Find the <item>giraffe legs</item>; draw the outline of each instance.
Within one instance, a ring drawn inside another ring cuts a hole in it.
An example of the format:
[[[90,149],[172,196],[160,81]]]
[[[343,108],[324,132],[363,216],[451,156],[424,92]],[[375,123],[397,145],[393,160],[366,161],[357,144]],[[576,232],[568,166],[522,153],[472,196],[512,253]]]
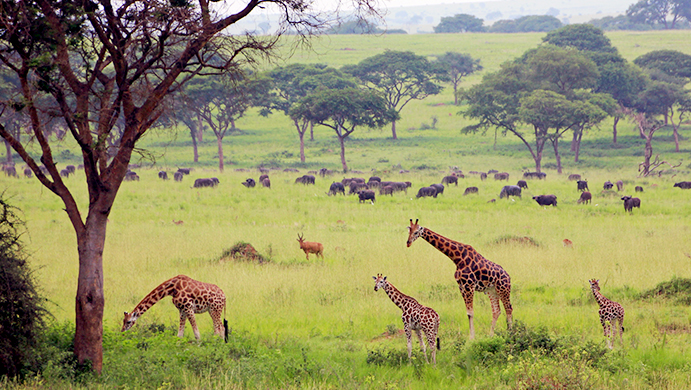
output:
[[[187,314],[186,310],[182,309],[180,311],[180,322],[178,334],[178,337],[182,338],[184,335],[184,331],[185,325],[187,318]]]
[[[404,329],[407,339],[407,350],[409,359],[413,358],[412,357],[412,339],[411,341],[412,336],[412,332],[409,325],[406,323],[404,323]]]
[[[474,314],[473,305],[474,291],[472,286],[467,286],[460,285],[461,291],[465,303],[467,314],[469,321],[469,339],[472,340],[475,338],[474,323]]]
[[[421,330],[419,329],[415,329],[415,332],[419,341],[421,349],[423,352],[425,356],[426,363],[429,363],[429,361],[427,357],[426,348],[426,346],[422,339]]]
[[[494,330],[498,319],[501,313],[500,305],[499,300],[496,289],[492,288],[487,290],[487,294],[490,300],[492,312],[492,320],[490,332],[490,335],[494,335]]]
[[[196,339],[200,341],[200,333],[197,327],[194,311],[190,311],[187,315],[189,321],[191,325]]]
[[[210,315],[211,315],[214,328],[214,333],[219,336],[224,337],[225,330],[223,324],[221,317],[222,311],[219,309],[214,311],[210,311]]]

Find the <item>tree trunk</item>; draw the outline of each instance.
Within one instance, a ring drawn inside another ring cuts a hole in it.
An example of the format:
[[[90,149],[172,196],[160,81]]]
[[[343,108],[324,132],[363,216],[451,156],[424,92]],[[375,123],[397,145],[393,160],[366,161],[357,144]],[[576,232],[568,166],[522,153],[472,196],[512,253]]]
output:
[[[396,127],[396,120],[392,121],[392,136],[393,140],[397,140]]]
[[[536,170],[536,172],[541,172],[541,166],[542,150],[538,151],[534,154],[534,158]]]
[[[193,146],[193,152],[194,162],[197,163],[198,161],[198,149],[196,135],[197,132],[194,128],[190,127],[190,132],[192,140]]]
[[[83,234],[77,236],[79,260],[79,269],[76,302],[76,329],[74,343],[74,352],[80,364],[91,364],[91,369],[100,374],[102,370],[103,356],[102,344],[103,334],[103,328],[102,324],[104,308],[103,261],[103,253],[106,234],[106,225],[110,207],[106,207],[104,211],[93,209],[89,213]]]
[[[340,153],[343,171],[345,173],[347,173],[348,169],[346,162],[345,155],[345,144],[344,146],[345,137],[339,135],[338,138],[339,138],[340,146]]]
[[[616,144],[617,142],[617,125],[620,119],[620,116],[616,115],[614,116],[613,129],[613,144]]]
[[[310,122],[310,141],[314,141],[314,135],[313,131],[314,127],[314,123],[312,122]]]
[[[574,152],[574,162],[576,162],[576,164],[579,160],[580,146],[582,138],[583,133],[582,130],[579,134],[577,142],[576,149]]]
[[[304,143],[304,133],[300,132],[299,131],[300,147],[300,159],[301,163],[305,163]]]
[[[494,142],[493,146],[493,150],[496,150],[497,146],[498,132],[498,128],[495,128]]]
[[[653,153],[652,142],[652,134],[643,138],[647,139],[646,140],[646,142],[644,152],[643,172],[642,173],[643,177],[645,177],[649,174],[650,170],[650,161],[652,157]]]
[[[8,141],[6,140],[4,140],[4,141],[6,148],[6,163],[10,165],[12,165],[13,164],[12,149]]]
[[[458,105],[457,85],[457,83],[455,80],[453,84],[454,90],[454,105]]]
[[[223,137],[219,136],[217,136],[218,153],[219,161],[219,171],[222,172],[224,171],[224,159],[222,141]]]
[[[198,117],[198,124],[196,133],[197,139],[201,144],[203,141],[203,135],[204,123],[202,118],[199,114]]]
[[[554,150],[556,162],[557,162],[557,170],[558,174],[561,174],[562,172],[561,158],[559,153],[558,150],[558,143],[559,139],[557,136],[552,142]]]
[[[230,119],[231,129],[230,127],[231,132],[236,131],[235,119],[233,118]]]

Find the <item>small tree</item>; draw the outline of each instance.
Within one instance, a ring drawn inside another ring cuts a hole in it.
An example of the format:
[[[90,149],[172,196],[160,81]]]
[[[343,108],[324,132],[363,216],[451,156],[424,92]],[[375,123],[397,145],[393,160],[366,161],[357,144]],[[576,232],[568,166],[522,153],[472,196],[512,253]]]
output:
[[[357,127],[364,126],[371,128],[381,127],[397,118],[398,114],[395,110],[388,108],[386,100],[375,92],[354,88],[336,90],[324,90],[316,91],[302,99],[290,111],[290,117],[299,120],[304,120],[328,127],[334,130],[339,141],[341,162],[344,173],[348,171],[345,155],[345,139],[353,133]]]
[[[45,300],[39,295],[33,275],[27,264],[27,260],[19,240],[22,223],[17,217],[12,206],[8,205],[4,200],[0,198],[0,376],[15,377],[22,374],[25,369],[35,369],[34,365],[38,363],[36,349],[39,337],[44,326],[43,318],[47,313],[43,306]]]
[[[479,59],[473,59],[469,54],[452,52],[446,52],[445,54],[438,57],[437,61],[442,68],[447,74],[453,84],[454,94],[454,104],[458,106],[458,86],[462,78],[483,69]]]
[[[381,92],[386,100],[388,108],[399,113],[412,99],[421,100],[431,95],[435,95],[441,92],[442,87],[436,83],[444,78],[440,76],[440,69],[432,65],[425,57],[417,55],[409,51],[404,52],[387,50],[383,53],[365,59],[355,66],[342,67],[343,71],[350,74],[359,79],[362,84],[368,89]],[[396,125],[396,118],[392,122],[392,139],[397,140]]]
[[[457,14],[451,17],[442,17],[439,24],[433,27],[435,33],[454,33],[477,32],[484,32],[483,20],[472,15],[466,14]]]

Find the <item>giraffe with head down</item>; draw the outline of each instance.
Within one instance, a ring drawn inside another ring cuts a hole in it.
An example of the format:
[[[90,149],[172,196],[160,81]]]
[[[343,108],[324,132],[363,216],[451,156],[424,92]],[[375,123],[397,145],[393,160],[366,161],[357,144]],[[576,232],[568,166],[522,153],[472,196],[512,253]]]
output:
[[[511,286],[510,276],[501,266],[486,259],[471,246],[452,240],[419,225],[417,218],[414,224],[410,218],[409,234],[407,242],[409,248],[417,238],[421,237],[452,260],[456,266],[454,275],[464,300],[469,321],[469,338],[473,340],[475,336],[474,323],[474,314],[473,303],[475,291],[484,292],[489,296],[492,310],[492,321],[490,334],[494,334],[494,329],[501,311],[499,302],[502,301],[507,317],[507,322],[509,329],[512,325],[512,308],[510,300]]]

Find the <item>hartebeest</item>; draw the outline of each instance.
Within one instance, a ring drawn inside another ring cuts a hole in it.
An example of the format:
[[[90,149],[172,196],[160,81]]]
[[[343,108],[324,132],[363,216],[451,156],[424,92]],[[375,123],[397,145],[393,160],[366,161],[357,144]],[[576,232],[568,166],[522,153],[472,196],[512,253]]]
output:
[[[306,259],[309,260],[309,253],[313,253],[317,255],[317,257],[321,257],[323,260],[323,251],[324,249],[322,244],[317,242],[310,242],[304,241],[304,237],[298,234],[298,241],[300,245],[300,248],[304,251],[306,255]]]

